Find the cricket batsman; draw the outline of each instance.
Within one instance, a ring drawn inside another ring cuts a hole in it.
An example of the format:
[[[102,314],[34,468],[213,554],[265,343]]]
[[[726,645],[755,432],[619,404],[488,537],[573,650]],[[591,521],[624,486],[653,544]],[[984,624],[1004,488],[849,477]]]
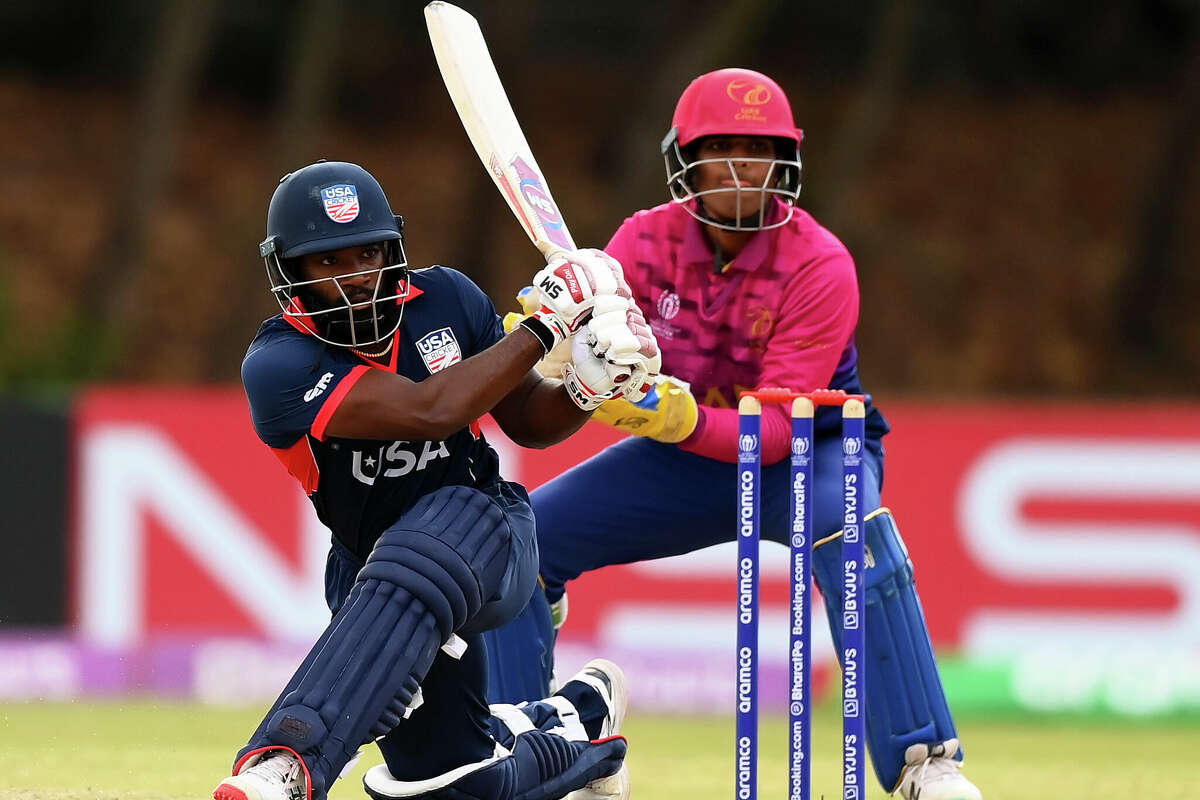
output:
[[[554,695],[523,706],[489,706],[483,631],[506,623],[523,609],[536,584],[537,554],[533,516],[524,487],[503,479],[499,460],[477,423],[488,412],[511,439],[528,447],[544,447],[574,434],[602,401],[621,395],[641,400],[658,368],[658,349],[612,258],[595,249],[566,252],[535,274],[533,283],[546,288],[540,308],[507,335],[489,298],[466,275],[446,267],[408,269],[401,225],[376,179],[358,164],[322,160],[283,176],[270,202],[261,254],[280,313],[263,322],[242,362],[242,375],[255,431],[309,495],[319,520],[332,531],[325,586],[332,620],[238,753],[231,772],[214,790],[214,800],[323,800],[365,744],[377,744],[385,761],[364,776],[366,792],[376,800],[560,800],[627,800],[626,740],[618,732],[626,701],[625,679],[615,663],[594,659]],[[572,347],[572,365],[562,380],[543,377],[532,367],[561,341]]]

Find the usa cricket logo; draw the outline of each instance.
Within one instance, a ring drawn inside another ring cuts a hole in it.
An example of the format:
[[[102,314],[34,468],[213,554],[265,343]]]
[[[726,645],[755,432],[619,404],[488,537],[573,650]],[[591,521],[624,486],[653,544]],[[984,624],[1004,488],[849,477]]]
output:
[[[355,185],[338,184],[321,189],[321,195],[325,213],[333,221],[339,223],[349,223],[358,217],[360,209],[359,198]]]
[[[430,374],[434,374],[445,368],[462,360],[462,354],[458,343],[450,327],[445,327],[426,334],[416,341],[416,346]]]

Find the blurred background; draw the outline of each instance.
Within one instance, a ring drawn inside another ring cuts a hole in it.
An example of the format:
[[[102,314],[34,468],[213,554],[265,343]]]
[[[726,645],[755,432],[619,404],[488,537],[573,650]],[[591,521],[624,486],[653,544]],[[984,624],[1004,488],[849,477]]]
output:
[[[1200,715],[1200,224],[1200,6],[1190,0],[979,0],[973,3],[662,0],[463,2],[478,17],[515,110],[578,243],[601,247],[627,214],[667,199],[660,148],[677,96],[696,74],[735,64],[768,72],[786,89],[805,137],[803,206],[846,242],[857,261],[863,301],[858,336],[864,382],[893,423],[885,500],[896,512],[913,555],[953,706],[982,714],[1065,712],[1143,717]],[[276,311],[257,252],[269,197],[283,173],[321,157],[359,162],[377,175],[406,221],[410,264],[444,263],[466,271],[506,310],[539,261],[476,158],[439,78],[417,0],[80,2],[0,3],[0,432],[0,520],[18,570],[0,585],[0,697],[19,700],[147,693],[220,702],[270,698],[324,620],[319,578],[327,539],[298,490],[253,436],[238,382],[239,361],[259,322]],[[721,549],[677,562],[623,568],[574,588],[562,658],[569,666],[599,646],[633,664],[647,709],[732,708],[733,557]],[[590,425],[576,442],[539,454],[497,440],[509,475],[535,485],[614,439]],[[764,593],[768,636],[783,636],[784,568],[777,562]]]

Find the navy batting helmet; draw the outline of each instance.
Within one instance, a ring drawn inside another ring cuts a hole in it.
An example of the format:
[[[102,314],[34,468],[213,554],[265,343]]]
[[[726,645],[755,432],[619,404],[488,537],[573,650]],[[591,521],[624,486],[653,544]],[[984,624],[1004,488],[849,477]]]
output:
[[[379,182],[363,168],[353,163],[320,161],[283,176],[269,204],[265,239],[260,245],[260,255],[264,258],[271,290],[284,313],[319,338],[334,345],[359,347],[377,343],[391,336],[399,326],[405,293],[400,289],[408,274],[403,242],[403,218],[394,214]],[[299,258],[306,255],[379,242],[386,252],[385,267],[368,271],[377,274],[371,300],[352,302],[342,287],[342,281],[366,273],[353,273],[306,281],[299,271]],[[336,286],[340,300],[332,303],[322,300],[312,287],[325,280]]]

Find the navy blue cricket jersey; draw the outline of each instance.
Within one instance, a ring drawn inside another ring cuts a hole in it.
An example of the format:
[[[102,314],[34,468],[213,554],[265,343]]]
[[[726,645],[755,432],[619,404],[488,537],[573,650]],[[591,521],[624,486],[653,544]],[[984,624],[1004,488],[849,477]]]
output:
[[[410,272],[411,281],[389,366],[366,360],[344,347],[328,345],[309,333],[296,319],[279,314],[263,322],[242,363],[242,376],[256,432],[300,482],[314,504],[320,520],[354,553],[365,559],[379,535],[423,495],[449,484],[489,488],[499,479],[498,457],[473,422],[443,441],[393,441],[346,439],[326,436],[325,429],[336,408],[356,381],[371,368],[388,369],[417,382],[463,359],[483,351],[505,335],[492,301],[467,277],[454,269],[438,266]]]

